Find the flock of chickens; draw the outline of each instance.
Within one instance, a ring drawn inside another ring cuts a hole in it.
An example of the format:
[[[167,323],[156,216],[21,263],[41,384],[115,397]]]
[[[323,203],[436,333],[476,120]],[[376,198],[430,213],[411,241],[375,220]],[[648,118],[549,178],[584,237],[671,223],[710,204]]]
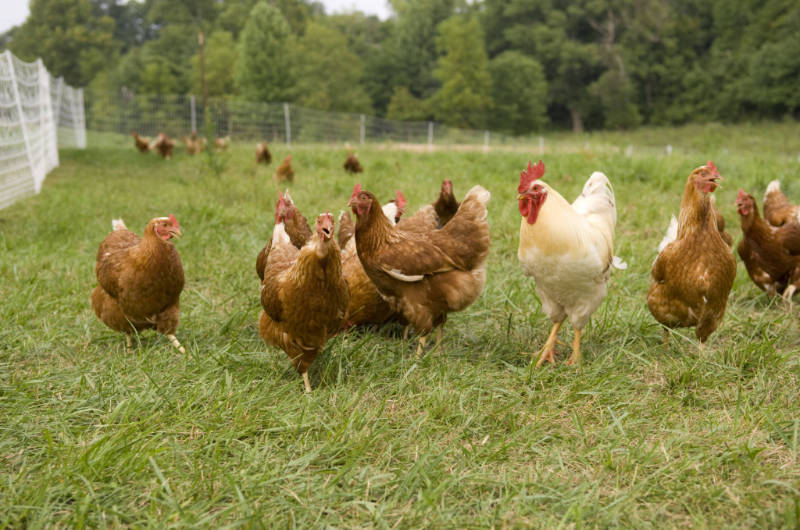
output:
[[[162,132],[159,132],[155,139],[151,142],[149,138],[141,136],[135,131],[130,134],[134,139],[135,145],[141,154],[146,154],[152,152],[156,152],[165,159],[171,159],[173,155],[175,145],[175,141]],[[181,139],[185,146],[186,154],[193,155],[201,153],[205,151],[207,143],[206,139],[202,137],[198,137],[197,131],[192,131],[189,137],[183,136]],[[225,151],[230,144],[230,137],[226,136],[216,138],[214,143],[217,151]]]
[[[337,234],[334,217],[328,212],[318,215],[312,228],[287,193],[279,193],[272,236],[256,257],[256,271],[261,282],[260,335],[267,343],[283,349],[311,392],[308,369],[329,338],[354,326],[395,321],[414,328],[418,335],[417,357],[423,353],[428,335],[436,329],[438,347],[448,313],[465,309],[480,296],[484,288],[490,240],[487,212],[490,193],[480,185],[473,186],[459,203],[450,180],[443,181],[438,198],[409,217],[404,216],[406,201],[401,192],[382,206],[374,194],[356,184],[348,204],[356,221],[346,210],[339,217]],[[628,266],[612,252],[617,213],[614,194],[607,175],[597,171],[588,178],[581,193],[571,204],[543,179],[546,167],[541,160],[521,172],[517,199],[521,219],[518,258],[524,274],[532,276],[544,311],[554,324],[536,363],[554,362],[559,329],[568,317],[575,332],[568,364],[581,364],[581,334],[590,317],[605,298],[610,271]],[[736,272],[731,237],[712,198],[721,176],[712,161],[692,171],[685,185],[678,218],[673,218],[652,268],[652,282],[647,295],[647,305],[669,339],[669,328],[694,327],[701,347],[721,322]],[[182,234],[177,219],[172,215],[150,220],[141,238],[128,230],[122,220],[112,220],[112,231],[98,248],[96,268],[98,283],[91,295],[92,306],[99,319],[115,330],[129,334],[149,328],[166,335],[181,352],[185,351],[175,336],[179,320],[179,298],[184,282],[182,264],[171,239]],[[736,203],[744,236],[737,249],[754,283],[772,295],[781,294],[788,302],[800,284],[800,207],[791,205],[775,180],[767,188],[762,219],[752,196],[740,190]],[[350,173],[364,170],[351,152],[344,166]]]

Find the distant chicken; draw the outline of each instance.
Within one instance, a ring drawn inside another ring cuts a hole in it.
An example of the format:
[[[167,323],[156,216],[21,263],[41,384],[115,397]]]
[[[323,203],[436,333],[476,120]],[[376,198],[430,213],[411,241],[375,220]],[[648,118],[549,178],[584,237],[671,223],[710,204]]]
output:
[[[800,287],[800,224],[792,220],[777,228],[769,225],[760,215],[754,197],[740,189],[736,201],[737,212],[740,216],[743,238],[737,249],[750,277],[757,286],[772,296],[781,295],[789,305],[793,295]]]
[[[355,153],[349,153],[343,166],[346,172],[354,174],[363,172],[363,168],[360,163]]]
[[[736,273],[736,263],[732,252],[723,239],[717,225],[716,211],[709,196],[718,186],[717,181],[722,178],[712,161],[691,171],[685,186],[677,224],[662,242],[661,249],[651,270],[652,280],[647,297],[648,307],[655,318],[664,326],[664,342],[668,343],[669,333],[666,328],[695,327],[696,335],[702,345],[718,327],[724,315],[728,298]]]
[[[782,191],[778,180],[774,180],[768,184],[766,191],[763,205],[764,209],[764,217],[767,222],[773,226],[781,226],[790,221],[800,222],[800,206],[791,204]]]
[[[128,230],[122,220],[112,220],[112,231],[99,246],[96,265],[96,274],[99,285],[91,292],[91,305],[98,318],[113,330],[126,333],[126,341],[130,347],[130,333],[151,328],[165,335],[182,354],[186,351],[175,336],[179,321],[179,298],[184,285],[184,274],[179,256],[171,240],[175,236],[181,236],[181,231],[174,215],[152,219],[147,225],[142,238]]]
[[[222,151],[227,150],[230,144],[231,140],[229,136],[219,137],[215,139],[215,147],[217,151]]]
[[[165,159],[170,159],[172,158],[175,142],[168,137],[165,133],[160,132],[156,138],[150,145],[150,150],[157,150],[160,155]]]
[[[261,301],[263,309],[259,318],[259,334],[267,343],[284,350],[295,368],[303,377],[306,392],[312,392],[307,370],[329,338],[338,332],[345,318],[349,297],[348,287],[343,277],[340,250],[334,238],[334,221],[330,213],[318,216],[315,226],[315,233],[300,250],[292,244],[281,218],[275,226],[261,289]]]
[[[281,164],[277,167],[273,177],[273,180],[277,183],[285,182],[286,181],[293,182],[295,174],[294,170],[291,164],[291,155],[287,155]]]
[[[420,333],[417,356],[421,356],[428,334],[437,327],[437,344],[441,342],[441,330],[449,312],[465,309],[477,299],[484,287],[490,240],[486,206],[491,194],[481,186],[475,186],[470,190],[453,219],[440,230],[421,233],[404,231],[398,226],[393,226],[380,209],[378,201],[373,194],[356,185],[349,203],[357,218],[355,238],[358,256],[368,276],[394,312],[401,314]]]
[[[197,154],[201,152],[200,145],[197,135],[197,131],[192,131],[190,138],[185,136],[181,139],[185,146],[185,150],[187,155],[193,155]]]
[[[279,198],[276,204],[275,223],[282,222],[292,244],[299,249],[312,237],[312,231],[306,219],[299,210],[295,206],[287,189],[284,195],[279,192]],[[263,280],[263,272],[267,262],[267,258],[270,250],[272,240],[271,238],[257,256],[256,270],[260,279]]]
[[[574,330],[573,352],[566,364],[581,366],[581,334],[591,316],[605,298],[612,267],[623,269],[627,266],[613,254],[613,242],[617,218],[614,193],[608,178],[602,172],[594,172],[585,183],[582,192],[571,205],[552,186],[541,180],[546,168],[541,160],[535,166],[529,162],[527,169],[521,172],[518,190],[518,208],[522,216],[518,257],[524,273],[534,278],[543,309],[553,323],[549,337],[538,355],[537,367],[546,361],[555,363],[555,346],[558,339],[558,332],[565,319],[569,318]]]
[[[438,229],[445,225],[454,215],[458,209],[460,205],[453,193],[452,183],[449,179],[445,179],[442,184],[440,195],[434,203],[422,207],[412,216],[398,222],[401,229],[411,231],[424,231]]]
[[[140,152],[144,154],[149,153],[150,149],[150,140],[148,137],[144,137],[140,136],[136,131],[131,133],[135,141],[135,146]]]
[[[256,163],[262,163],[266,165],[270,164],[272,160],[272,156],[268,146],[267,142],[263,142],[256,144]]]

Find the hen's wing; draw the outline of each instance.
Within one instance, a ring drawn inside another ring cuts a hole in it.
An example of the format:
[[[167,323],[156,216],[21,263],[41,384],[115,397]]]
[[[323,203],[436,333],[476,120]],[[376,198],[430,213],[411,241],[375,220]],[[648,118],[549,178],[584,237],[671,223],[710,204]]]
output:
[[[792,218],[795,213],[795,209],[782,191],[778,180],[773,180],[767,187],[763,204],[764,216],[768,223],[774,226],[781,226]]]
[[[349,212],[345,210],[340,213],[339,220],[339,228],[337,238],[338,244],[343,251],[347,243],[352,237],[355,231],[355,225],[353,222]]]
[[[414,282],[422,280],[424,276],[449,271],[458,268],[442,249],[430,241],[425,235],[412,232],[400,232],[392,244],[384,246],[375,253],[372,260],[382,271],[399,280],[409,282]]]
[[[119,271],[124,262],[127,255],[126,251],[139,243],[141,239],[137,234],[125,229],[112,231],[101,243],[98,249],[96,267],[96,274],[99,284],[113,297],[119,296]]]
[[[777,240],[790,255],[800,255],[800,223],[791,220],[775,230],[775,235]]]
[[[282,285],[286,279],[286,273],[296,260],[300,251],[288,241],[272,239],[272,246],[267,257],[261,289],[261,303],[265,311],[274,321],[278,322],[282,321],[283,309],[280,295]]]
[[[427,205],[421,208],[413,215],[409,217],[401,219],[397,224],[398,228],[405,231],[414,232],[425,232],[437,229],[439,226],[439,218],[433,206]]]

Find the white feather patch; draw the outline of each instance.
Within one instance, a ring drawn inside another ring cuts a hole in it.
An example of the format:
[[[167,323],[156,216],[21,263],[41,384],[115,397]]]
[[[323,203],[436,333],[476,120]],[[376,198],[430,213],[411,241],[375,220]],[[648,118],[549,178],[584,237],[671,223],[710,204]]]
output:
[[[384,269],[387,274],[398,280],[406,282],[416,282],[422,280],[424,277],[424,275],[407,275],[403,273],[397,269],[386,270]]]
[[[613,256],[612,261],[612,266],[617,269],[620,270],[626,270],[628,266],[626,262],[624,262],[621,258],[617,256]]]
[[[672,214],[669,226],[665,235],[662,240],[659,244],[658,249],[659,255],[663,250],[664,248],[672,242],[676,240],[678,231],[678,222],[675,216]]]
[[[395,202],[392,201],[387,203],[382,206],[382,210],[385,215],[392,225],[396,225],[395,219],[398,212],[398,208]]]
[[[768,185],[766,189],[765,196],[765,197],[771,193],[777,192],[781,191],[780,182],[779,180],[772,180]]]
[[[112,219],[111,223],[113,232],[114,231],[125,230],[127,230],[127,228],[123,220],[121,218],[119,219]]]

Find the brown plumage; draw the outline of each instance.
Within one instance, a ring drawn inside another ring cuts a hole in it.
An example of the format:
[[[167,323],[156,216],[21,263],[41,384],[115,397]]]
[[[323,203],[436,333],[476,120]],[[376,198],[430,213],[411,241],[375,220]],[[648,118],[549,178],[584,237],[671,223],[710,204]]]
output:
[[[790,221],[800,222],[800,207],[791,203],[782,191],[780,185],[780,181],[776,180],[770,182],[766,190],[763,206],[764,210],[764,219],[773,226],[781,226]]]
[[[317,218],[315,233],[306,244],[299,250],[292,244],[282,222],[276,223],[261,289],[261,301],[263,309],[259,318],[259,335],[269,344],[283,349],[298,372],[302,374],[307,392],[311,391],[307,372],[311,364],[328,339],[338,331],[344,319],[349,299],[348,287],[343,277],[340,250],[333,236],[334,222],[333,217],[326,213]]]
[[[351,239],[355,232],[355,225],[348,211],[342,211],[339,218],[339,227],[337,237],[337,241],[343,251],[348,241]]]
[[[179,323],[179,299],[184,283],[184,276],[180,258],[170,238],[182,234],[175,216],[156,218],[148,222],[142,238],[127,229],[121,220],[112,221],[113,230],[100,244],[97,255],[96,274],[99,285],[91,292],[91,305],[99,319],[112,329],[125,333],[129,336],[134,331],[153,329],[167,336],[181,352],[186,352],[174,336]]]
[[[412,216],[403,219],[398,221],[398,226],[404,230],[417,232],[438,229],[445,225],[454,216],[460,205],[453,193],[452,183],[449,179],[445,179],[442,184],[440,194],[434,203],[422,207]]]
[[[792,296],[800,286],[800,225],[791,221],[778,228],[772,227],[760,216],[755,200],[752,195],[740,190],[736,202],[737,212],[740,216],[743,238],[737,249],[753,282],[770,295],[782,295],[787,302],[791,302]]]
[[[490,197],[490,193],[478,185],[471,189],[453,219],[443,229],[421,233],[406,231],[392,224],[382,213],[375,196],[356,185],[349,203],[357,217],[355,238],[358,254],[365,271],[392,310],[401,314],[421,334],[417,354],[421,354],[428,333],[435,327],[443,325],[449,312],[462,310],[474,302],[481,293],[485,282],[485,268],[490,242],[486,205]]]
[[[343,166],[346,172],[354,174],[363,172],[363,168],[360,163],[355,153],[349,153],[345,161]]]
[[[276,204],[275,223],[283,222],[285,231],[289,236],[292,245],[299,249],[304,245],[312,235],[312,231],[306,219],[294,204],[288,191],[284,194],[279,193],[279,198]],[[263,280],[264,270],[270,250],[272,239],[270,239],[259,253],[257,257],[256,268],[259,279]]]
[[[135,141],[135,145],[138,150],[142,153],[148,153],[150,150],[150,140],[148,137],[144,137],[140,136],[136,131],[131,133]]]
[[[219,137],[215,139],[215,147],[217,151],[222,151],[226,150],[229,146],[231,141],[229,135],[224,137]]]
[[[194,155],[200,153],[200,144],[197,135],[197,131],[192,131],[190,137],[183,136],[181,139],[185,146],[185,150],[186,154],[190,155]]]
[[[263,142],[256,144],[256,163],[262,163],[266,165],[270,164],[272,160],[272,156],[268,146],[267,142]]]
[[[291,155],[287,155],[286,157],[277,168],[273,176],[274,181],[278,183],[286,181],[293,182],[295,174],[294,170],[291,164]]]
[[[649,289],[647,299],[648,306],[655,319],[668,328],[696,327],[695,333],[701,343],[705,343],[709,335],[717,329],[724,315],[728,297],[736,272],[736,263],[731,250],[724,241],[718,229],[716,215],[709,196],[717,187],[716,181],[721,178],[711,161],[704,166],[700,166],[689,175],[682,198],[676,238],[665,246],[656,259],[651,272],[653,281]],[[669,337],[665,329],[665,341]]]
[[[725,222],[724,218],[719,210],[716,206],[716,203],[712,194],[711,199],[711,205],[714,211],[718,229],[723,240],[729,247],[733,247],[733,237],[730,233],[725,230]]]
[[[175,142],[168,137],[165,133],[159,132],[157,137],[150,145],[150,150],[155,150],[165,159],[170,159],[172,158]]]

